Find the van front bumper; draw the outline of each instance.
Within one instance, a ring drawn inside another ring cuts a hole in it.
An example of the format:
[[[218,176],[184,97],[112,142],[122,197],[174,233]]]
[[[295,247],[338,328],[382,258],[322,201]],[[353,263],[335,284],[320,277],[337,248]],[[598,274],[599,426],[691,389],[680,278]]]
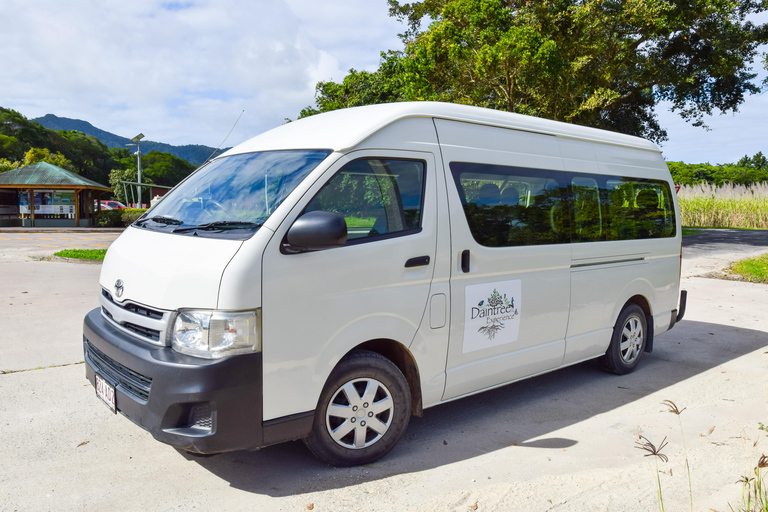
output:
[[[262,353],[256,353],[215,360],[197,358],[177,353],[169,347],[153,346],[136,339],[112,326],[96,308],[84,318],[83,339],[87,380],[95,387],[95,373],[99,375],[115,388],[116,410],[152,434],[155,439],[187,451],[203,454],[209,454],[264,446],[262,422]]]

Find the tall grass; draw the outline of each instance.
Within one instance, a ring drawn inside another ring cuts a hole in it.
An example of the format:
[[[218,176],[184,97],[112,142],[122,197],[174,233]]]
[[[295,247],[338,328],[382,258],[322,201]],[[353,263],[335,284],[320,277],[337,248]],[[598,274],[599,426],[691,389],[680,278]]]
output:
[[[719,187],[709,184],[703,183],[690,186],[686,185],[681,187],[678,193],[682,222],[683,226],[712,227],[751,228],[768,229],[768,183],[754,184],[749,186],[726,184]]]

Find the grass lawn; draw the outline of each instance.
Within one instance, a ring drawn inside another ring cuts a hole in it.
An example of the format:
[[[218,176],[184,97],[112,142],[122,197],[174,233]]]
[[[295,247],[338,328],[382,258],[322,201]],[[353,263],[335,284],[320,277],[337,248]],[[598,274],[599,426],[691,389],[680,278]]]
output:
[[[91,260],[103,260],[107,250],[105,249],[67,249],[56,252],[54,256],[66,258],[84,259]]]
[[[734,263],[731,268],[731,272],[739,275],[751,282],[768,283],[768,254],[757,257],[744,260]]]
[[[350,216],[345,218],[346,223],[348,228],[363,228],[372,227],[375,223],[376,219],[375,217],[363,218]]]

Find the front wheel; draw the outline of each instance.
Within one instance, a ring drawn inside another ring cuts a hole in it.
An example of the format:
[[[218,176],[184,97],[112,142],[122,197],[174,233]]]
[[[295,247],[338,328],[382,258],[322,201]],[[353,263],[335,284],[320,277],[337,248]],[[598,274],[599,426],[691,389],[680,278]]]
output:
[[[366,464],[381,458],[392,449],[402,436],[410,419],[411,397],[407,382],[401,371],[390,361],[377,353],[357,350],[341,361],[331,374],[318,402],[312,430],[304,441],[315,456],[337,467]]]
[[[620,375],[632,372],[638,364],[644,352],[647,340],[647,320],[644,312],[637,304],[628,304],[621,312],[614,327],[611,342],[606,352],[600,359],[600,363],[604,370]]]

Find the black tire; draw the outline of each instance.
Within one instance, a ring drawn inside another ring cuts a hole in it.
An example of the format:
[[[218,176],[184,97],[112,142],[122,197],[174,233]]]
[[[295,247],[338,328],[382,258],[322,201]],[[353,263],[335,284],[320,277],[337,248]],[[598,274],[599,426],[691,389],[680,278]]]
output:
[[[411,394],[406,379],[396,365],[381,355],[368,351],[355,351],[343,359],[332,372],[319,399],[311,432],[304,442],[315,456],[337,467],[355,466],[374,462],[392,450],[404,433],[411,415]]]
[[[623,375],[632,372],[636,368],[644,353],[648,335],[646,314],[637,304],[627,304],[621,312],[614,327],[611,342],[606,352],[599,360],[601,367],[605,370],[619,375]]]

